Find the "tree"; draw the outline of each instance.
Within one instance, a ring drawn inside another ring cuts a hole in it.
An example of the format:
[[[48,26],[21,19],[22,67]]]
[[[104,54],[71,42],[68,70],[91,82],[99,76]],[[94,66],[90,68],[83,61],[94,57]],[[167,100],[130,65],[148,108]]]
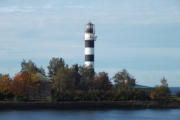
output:
[[[40,73],[45,76],[45,71],[42,67],[38,68],[35,63],[30,60],[27,62],[24,60],[21,62],[21,72],[27,71],[25,72],[34,73],[32,74],[36,73]]]
[[[52,58],[49,63],[48,70],[49,71],[48,74],[51,79],[52,80],[56,75],[59,69],[66,67],[65,66],[65,62],[63,58]]]
[[[15,76],[13,81],[12,82],[12,86],[13,94],[16,96],[21,96],[26,95],[28,90],[27,91],[28,87],[27,84],[29,80],[29,78],[30,76],[28,72],[23,72],[19,74],[18,74]]]
[[[165,77],[164,76],[161,80],[162,85],[160,86],[156,86],[152,91],[150,95],[150,98],[153,100],[164,100],[168,99],[171,93],[168,87],[167,81]]]
[[[156,86],[152,91],[150,95],[150,98],[153,100],[167,100],[168,99],[170,95],[170,91],[168,87],[164,86]]]
[[[1,94],[5,96],[6,96],[11,93],[11,89],[10,84],[12,80],[11,79],[9,75],[7,73],[6,75],[2,75],[0,78],[0,94]]]
[[[61,68],[57,73],[54,80],[54,85],[57,93],[59,93],[65,91],[71,91],[75,89],[75,78],[73,77],[73,73],[72,69],[66,68]]]
[[[81,76],[79,72],[79,68],[78,64],[74,64],[74,66],[73,64],[71,68],[72,72],[72,77],[75,81],[75,83],[76,89],[80,89],[80,82]]]
[[[0,78],[3,76],[0,72]]]
[[[113,79],[115,83],[115,86],[118,88],[125,87],[129,87],[133,85],[135,85],[135,79],[127,72],[128,71],[124,69],[120,72],[118,72],[114,75]]]
[[[83,90],[90,90],[88,89],[92,88],[94,78],[95,72],[94,74],[94,69],[91,67],[87,67],[83,66],[79,68],[81,69],[79,71],[81,76],[80,83],[80,89]]]
[[[164,77],[161,79],[161,82],[162,86],[168,87],[167,79]]]
[[[39,69],[39,73],[43,75],[43,76],[47,76],[46,75],[44,68],[41,66]]]
[[[37,74],[32,74],[27,72],[22,72],[20,73],[15,76],[13,81],[12,82],[11,87],[12,85],[13,94],[17,97],[22,96],[24,100],[25,99],[28,99],[34,95],[35,93],[36,91],[37,93],[37,89],[39,85],[37,84],[39,80],[39,77],[35,75]]]
[[[112,84],[109,78],[107,73],[105,72],[102,72],[98,73],[97,77],[96,75],[94,81],[94,85],[93,85],[95,89],[103,90],[107,90],[111,89],[112,85]]]
[[[180,97],[180,91],[178,91],[176,95],[178,97]]]

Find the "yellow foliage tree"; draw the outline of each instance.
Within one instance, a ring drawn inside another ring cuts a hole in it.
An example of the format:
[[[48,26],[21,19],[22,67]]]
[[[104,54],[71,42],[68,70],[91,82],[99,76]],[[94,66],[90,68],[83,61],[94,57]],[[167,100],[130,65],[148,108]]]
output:
[[[11,84],[11,79],[9,75],[7,73],[6,75],[2,75],[2,77],[0,77],[0,93],[3,95],[9,95],[7,94],[11,93],[10,82]]]

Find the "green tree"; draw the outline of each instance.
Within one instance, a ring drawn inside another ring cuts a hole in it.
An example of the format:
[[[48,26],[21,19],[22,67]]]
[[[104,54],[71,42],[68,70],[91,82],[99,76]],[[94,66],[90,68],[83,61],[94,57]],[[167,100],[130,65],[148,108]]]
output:
[[[119,88],[126,87],[130,87],[134,85],[135,85],[135,79],[127,72],[128,71],[124,69],[120,72],[118,72],[114,75],[113,79],[115,84],[115,87]]]
[[[73,73],[72,69],[66,68],[63,68],[59,69],[59,70],[56,75],[54,81],[55,88],[57,93],[63,92],[66,91],[71,91],[75,89],[75,78],[73,77]]]
[[[49,70],[48,74],[51,80],[53,80],[53,79],[56,75],[58,71],[58,70],[65,67],[65,62],[63,58],[52,58],[49,63],[48,68],[48,72]]]
[[[169,97],[171,93],[170,92],[169,88],[165,86],[156,86],[152,91],[150,95],[150,98],[153,100],[168,100]]]
[[[74,64],[74,66],[73,64],[71,68],[72,72],[72,77],[75,81],[75,83],[76,89],[80,89],[80,82],[81,76],[79,72],[79,66],[76,64]]]
[[[36,73],[40,73],[45,76],[45,71],[42,67],[38,68],[35,63],[30,60],[27,62],[25,61],[27,60],[23,60],[21,63],[21,72],[27,71],[25,72],[34,73],[32,74]]]
[[[81,76],[80,83],[80,89],[83,90],[90,90],[88,89],[92,88],[94,78],[95,72],[94,74],[94,69],[91,67],[87,67],[83,66],[79,68],[81,69],[79,71]]]
[[[161,86],[156,86],[152,91],[150,94],[150,98],[153,100],[167,100],[171,94],[171,93],[168,87],[167,79],[164,77],[161,79]]]
[[[112,84],[109,78],[108,73],[104,72],[99,72],[101,73],[97,73],[99,74],[95,76],[93,87],[96,89],[103,90],[107,90],[111,89],[112,85]]]

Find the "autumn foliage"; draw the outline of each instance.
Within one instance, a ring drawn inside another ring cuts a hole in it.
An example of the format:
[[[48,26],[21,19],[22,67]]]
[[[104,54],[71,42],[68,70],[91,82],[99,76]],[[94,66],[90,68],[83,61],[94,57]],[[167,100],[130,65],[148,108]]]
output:
[[[12,90],[14,95],[17,96],[22,96],[22,95],[27,97],[28,99],[35,91],[36,93],[36,91],[38,87],[38,78],[34,75],[27,72],[23,72],[21,73],[16,75],[13,81],[12,82]]]
[[[2,75],[0,78],[0,91],[1,99],[4,99],[11,94],[12,100],[13,98],[13,97],[18,100],[27,100],[32,98],[36,95],[37,96],[40,91],[40,86],[41,84],[45,85],[45,82],[42,82],[41,83],[39,74],[34,74],[27,72],[22,72],[18,74],[13,78],[15,79],[11,79],[9,75]]]
[[[153,100],[157,100],[166,99],[169,97],[170,93],[166,79],[164,77],[161,81],[163,85],[155,88],[151,93],[150,96],[146,93],[139,89],[135,89],[134,87],[136,83],[135,78],[129,74],[127,70],[123,69],[122,71],[118,72],[110,79],[107,72],[102,72],[96,73],[93,67],[78,66],[77,64],[70,66],[66,64],[63,58],[52,58],[49,63],[48,70],[48,76],[46,76],[45,70],[41,67],[35,66],[37,65],[30,60],[28,61],[23,60],[21,64],[21,71],[12,78],[7,74],[4,75],[0,74],[0,100],[8,100],[10,99],[18,101],[37,100],[46,99],[50,98],[54,101],[90,101],[88,100],[97,101],[101,101],[108,100],[112,101],[129,100],[146,100],[150,98]]]
[[[12,81],[9,75],[7,74],[0,77],[0,94],[4,96],[6,96],[10,94],[11,92],[11,81]]]

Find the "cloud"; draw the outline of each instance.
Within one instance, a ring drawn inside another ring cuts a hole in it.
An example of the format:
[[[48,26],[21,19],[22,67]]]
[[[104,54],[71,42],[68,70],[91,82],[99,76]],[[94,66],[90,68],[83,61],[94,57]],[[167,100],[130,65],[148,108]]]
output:
[[[35,11],[32,7],[28,6],[30,7],[25,6],[27,7],[22,7],[12,6],[10,7],[0,7],[0,13],[13,13],[18,12],[27,13]]]
[[[69,19],[73,21],[80,21],[85,20],[92,19],[102,24],[131,24],[136,25],[140,24],[142,25],[157,24],[161,24],[180,23],[180,8],[176,2],[177,1],[168,2],[166,1],[165,3],[169,3],[168,7],[163,1],[152,2],[151,0],[148,0],[148,2],[142,2],[138,3],[131,1],[119,1],[114,4],[110,1],[106,1],[106,2],[100,0],[96,2],[90,1],[92,2],[75,1],[77,2],[69,1],[70,2],[60,1],[62,2],[57,1],[51,2],[53,1],[44,1],[40,2],[36,2],[33,0],[29,4],[25,4],[24,2],[18,5],[19,4],[3,4],[5,5],[0,7],[0,14],[7,13],[20,13],[23,15],[18,17],[22,19],[24,18],[22,16],[29,16],[30,18],[26,21],[30,21],[34,19],[38,19],[43,17],[49,18],[53,17],[55,19],[59,19],[61,15],[61,20],[65,23],[69,22],[68,18]],[[10,20],[17,16],[13,15]]]

